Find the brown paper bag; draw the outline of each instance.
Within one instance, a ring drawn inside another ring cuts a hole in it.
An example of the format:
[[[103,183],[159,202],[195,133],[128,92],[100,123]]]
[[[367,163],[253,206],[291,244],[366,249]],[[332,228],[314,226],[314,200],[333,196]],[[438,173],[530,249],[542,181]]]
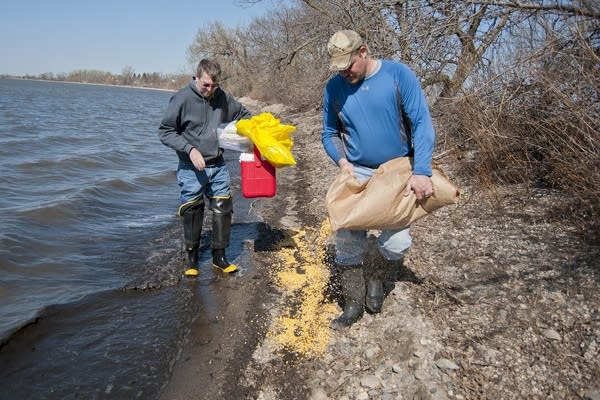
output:
[[[412,158],[403,157],[391,160],[383,164],[376,170],[371,178],[361,183],[353,176],[347,173],[340,174],[330,186],[326,196],[326,203],[331,226],[334,231],[343,228],[352,230],[375,229],[399,229],[407,227],[416,220],[434,211],[443,206],[457,203],[459,198],[459,190],[445,176],[442,172],[434,167],[432,177],[433,195],[424,200],[418,201],[414,193],[404,196],[404,191],[408,181],[412,174]]]

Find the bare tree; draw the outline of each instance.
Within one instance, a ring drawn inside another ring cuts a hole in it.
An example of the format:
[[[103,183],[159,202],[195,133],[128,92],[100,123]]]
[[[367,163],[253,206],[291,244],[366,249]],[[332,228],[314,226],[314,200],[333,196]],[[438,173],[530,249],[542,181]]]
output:
[[[264,100],[285,102],[300,107],[316,107],[320,106],[323,83],[332,75],[327,69],[326,43],[332,33],[339,29],[354,29],[365,37],[374,56],[403,61],[415,70],[430,98],[439,128],[442,154],[449,150],[471,154],[469,168],[475,177],[490,183],[515,181],[542,184],[576,192],[579,199],[593,199],[600,195],[600,145],[597,133],[600,129],[600,73],[600,5],[590,0],[545,0],[537,2],[498,0],[472,0],[461,2],[450,0],[298,0],[286,3],[243,28],[231,29],[215,24],[202,28],[190,50],[190,57],[210,56],[219,59],[226,68],[230,84],[240,93],[248,94]],[[260,0],[237,1],[247,5]]]
[[[133,85],[134,81],[135,72],[132,66],[126,66],[122,69],[121,80],[121,84],[126,85]]]

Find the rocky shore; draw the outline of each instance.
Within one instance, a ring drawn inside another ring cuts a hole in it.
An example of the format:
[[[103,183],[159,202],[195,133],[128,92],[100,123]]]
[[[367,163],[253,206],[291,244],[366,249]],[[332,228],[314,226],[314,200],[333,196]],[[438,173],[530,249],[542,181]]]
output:
[[[565,222],[566,199],[560,192],[516,186],[484,191],[465,179],[451,154],[436,161],[462,191],[460,204],[446,207],[416,222],[412,228],[414,243],[402,266],[371,257],[372,263],[387,270],[389,292],[381,314],[366,315],[348,330],[336,331],[328,329],[327,322],[341,310],[336,302],[334,275],[329,267],[329,241],[323,198],[337,171],[324,154],[320,142],[320,114],[282,115],[283,121],[297,126],[294,151],[299,165],[278,171],[279,199],[261,203],[261,214],[268,226],[280,228],[292,238],[282,262],[281,249],[260,256],[273,261],[267,270],[279,296],[272,296],[276,306],[264,339],[257,347],[243,378],[244,384],[256,388],[255,397],[261,399],[586,399],[600,400],[600,293],[598,289],[600,267],[599,246]],[[298,275],[294,286],[277,277],[284,273]],[[280,322],[288,318],[287,327]]]
[[[413,224],[413,246],[402,264],[385,262],[374,253],[369,256],[371,264],[386,271],[387,294],[381,314],[367,315],[348,329],[333,331],[328,324],[341,310],[337,301],[336,272],[331,269],[331,239],[324,202],[326,190],[338,171],[324,154],[320,141],[321,122],[319,113],[292,114],[283,108],[266,108],[285,122],[296,126],[294,153],[298,166],[278,170],[278,196],[257,201],[254,209],[265,222],[259,240],[248,244],[257,269],[241,296],[254,293],[240,314],[248,326],[239,335],[251,333],[252,340],[243,338],[247,356],[231,363],[224,374],[229,380],[210,392],[211,398],[276,400],[309,399],[318,400],[405,399],[600,399],[600,339],[599,244],[565,221],[566,200],[560,192],[516,186],[485,190],[464,179],[451,151],[436,161],[461,190],[461,201],[455,206],[447,206]],[[225,351],[235,358],[235,349]]]

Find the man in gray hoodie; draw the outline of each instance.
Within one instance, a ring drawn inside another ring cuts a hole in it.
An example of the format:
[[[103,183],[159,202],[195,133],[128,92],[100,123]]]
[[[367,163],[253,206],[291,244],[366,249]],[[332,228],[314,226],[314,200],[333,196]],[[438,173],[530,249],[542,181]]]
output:
[[[184,275],[191,276],[198,276],[198,252],[204,215],[205,196],[208,200],[209,209],[213,211],[212,228],[212,265],[226,273],[236,272],[237,267],[226,259],[225,250],[229,245],[232,214],[232,199],[230,185],[230,176],[223,158],[223,149],[218,146],[217,128],[220,124],[251,117],[251,113],[230,95],[220,88],[221,67],[218,62],[203,58],[198,65],[196,75],[187,86],[181,89],[172,96],[158,130],[158,135],[162,143],[176,151],[179,161],[177,173],[181,204],[177,213],[183,219],[184,238],[188,259]]]

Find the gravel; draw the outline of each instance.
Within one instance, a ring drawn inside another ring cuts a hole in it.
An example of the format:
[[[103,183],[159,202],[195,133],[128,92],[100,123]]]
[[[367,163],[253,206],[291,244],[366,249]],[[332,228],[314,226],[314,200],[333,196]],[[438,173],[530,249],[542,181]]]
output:
[[[326,330],[327,346],[318,352],[308,354],[278,343],[275,335],[266,335],[240,379],[263,399],[600,399],[599,245],[583,234],[564,212],[569,200],[561,192],[514,185],[488,189],[478,187],[461,175],[460,165],[449,152],[438,159],[439,165],[462,190],[460,204],[445,207],[418,221],[412,226],[413,246],[402,264],[385,262],[372,253],[370,262],[388,273],[388,292],[381,314],[366,314],[359,322],[342,331]],[[321,242],[317,233],[326,228],[325,193],[337,171],[323,152],[320,141],[321,119],[317,112],[294,114],[280,107],[270,109],[279,112],[283,123],[296,125],[294,153],[299,165],[278,170],[278,195],[274,199],[258,202],[257,209],[266,224],[282,233],[281,246],[257,255],[276,273],[280,248],[295,249],[310,246],[302,251],[324,252],[320,259],[330,281],[321,293],[322,309],[328,320],[340,312],[335,295],[335,272],[330,269],[331,238]],[[291,296],[281,287],[268,299],[271,310],[271,330],[277,332],[277,322],[283,316],[293,318],[303,310],[299,292]],[[290,240],[298,231],[307,232],[300,241]],[[305,258],[297,256],[297,270]]]

